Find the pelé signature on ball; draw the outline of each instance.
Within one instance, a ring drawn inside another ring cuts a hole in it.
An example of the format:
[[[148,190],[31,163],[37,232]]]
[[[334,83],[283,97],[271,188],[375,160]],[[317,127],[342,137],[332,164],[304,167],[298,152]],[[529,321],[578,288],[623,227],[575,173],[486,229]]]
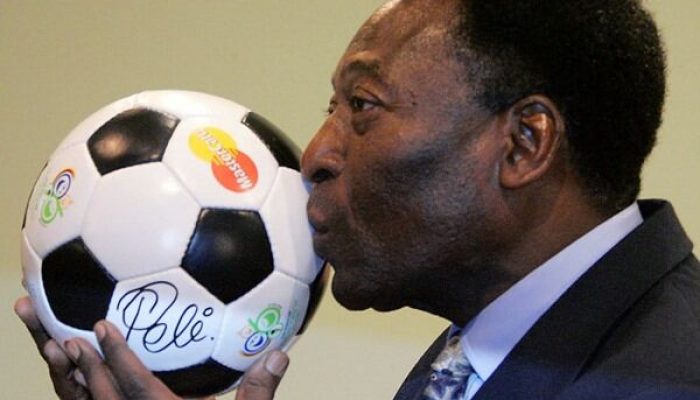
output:
[[[201,342],[208,337],[203,333],[204,323],[204,318],[212,315],[214,310],[210,307],[203,308],[195,304],[188,304],[179,312],[172,308],[177,301],[179,294],[178,288],[170,282],[164,281],[158,281],[127,291],[117,302],[116,310],[121,313],[122,322],[127,329],[126,336],[127,343],[133,334],[138,332],[142,333],[141,341],[144,349],[149,352],[154,353],[162,352],[172,346],[182,348],[192,343]]]

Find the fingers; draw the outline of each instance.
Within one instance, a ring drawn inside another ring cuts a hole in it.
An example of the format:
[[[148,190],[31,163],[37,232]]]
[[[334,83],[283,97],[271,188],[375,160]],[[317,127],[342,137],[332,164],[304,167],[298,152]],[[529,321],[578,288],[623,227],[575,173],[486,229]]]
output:
[[[66,342],[66,351],[70,358],[78,367],[94,399],[105,400],[116,400],[122,398],[120,390],[111,373],[99,354],[88,342],[80,338],[76,338]]]
[[[15,302],[14,309],[15,313],[25,325],[30,333],[36,344],[37,348],[44,358],[46,358],[43,352],[45,345],[50,339],[50,337],[44,329],[37,316],[29,297],[25,296],[20,298]]]
[[[47,334],[39,320],[28,296],[16,300],[14,307],[15,312],[25,325],[33,338],[39,352],[46,362],[48,366],[50,375],[56,394],[62,399],[70,399],[79,400],[91,398],[85,388],[78,384],[74,378],[75,366],[56,342]]]
[[[236,396],[236,400],[267,400],[272,399],[277,388],[289,364],[289,359],[287,355],[280,351],[272,351],[255,363],[245,374],[242,381],[237,390]]]
[[[106,321],[99,321],[95,327],[95,332],[105,357],[105,361],[125,398],[132,399],[174,399],[178,398],[159,380],[149,371],[129,347],[119,330],[112,324]]]
[[[44,347],[43,354],[49,368],[49,372],[56,394],[62,399],[89,399],[90,397],[85,387],[81,386],[75,379],[75,364],[69,359],[67,355],[54,340],[49,340]]]

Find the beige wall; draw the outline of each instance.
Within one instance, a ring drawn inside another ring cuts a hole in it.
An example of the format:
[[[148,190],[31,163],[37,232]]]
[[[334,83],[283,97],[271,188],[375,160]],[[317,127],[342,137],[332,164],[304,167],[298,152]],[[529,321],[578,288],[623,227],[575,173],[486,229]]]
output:
[[[143,89],[174,88],[205,91],[234,99],[262,113],[292,135],[299,145],[305,145],[319,124],[330,92],[329,76],[340,53],[358,25],[381,2],[377,0],[343,0],[125,1],[46,1],[0,0],[0,180],[0,323],[5,329],[0,344],[0,386],[5,391],[0,397],[18,399],[52,398],[50,384],[43,364],[11,309],[13,300],[21,294],[18,249],[18,231],[27,194],[47,155],[72,126],[103,104]],[[279,399],[328,399],[389,398],[430,338],[446,324],[442,321],[410,311],[381,315],[374,312],[351,313],[343,310],[328,295],[313,326],[292,352],[292,366],[279,391]],[[700,114],[695,97],[700,91],[699,32],[700,2],[693,0],[657,0],[649,2],[663,28],[670,55],[670,95],[659,145],[644,172],[644,196],[671,198],[693,238],[700,240],[699,176]]]

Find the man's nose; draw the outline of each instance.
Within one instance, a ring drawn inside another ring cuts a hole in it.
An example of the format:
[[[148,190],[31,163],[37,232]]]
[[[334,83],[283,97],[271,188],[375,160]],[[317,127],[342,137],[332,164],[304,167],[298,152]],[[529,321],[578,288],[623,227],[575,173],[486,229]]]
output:
[[[343,171],[346,150],[346,146],[343,140],[343,136],[335,122],[330,118],[328,118],[313,138],[302,155],[301,166],[301,171],[304,178],[313,184],[321,183],[327,180],[336,178]]]

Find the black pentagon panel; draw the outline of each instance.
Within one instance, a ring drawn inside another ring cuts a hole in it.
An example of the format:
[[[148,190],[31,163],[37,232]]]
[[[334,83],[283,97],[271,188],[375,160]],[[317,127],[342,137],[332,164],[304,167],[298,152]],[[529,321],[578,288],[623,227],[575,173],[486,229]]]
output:
[[[92,330],[93,326],[97,321],[106,317],[116,281],[98,262],[81,239],[77,238],[60,246],[45,257],[42,262],[42,280],[49,304],[58,320],[69,326],[86,330]]]
[[[252,289],[273,272],[273,260],[269,240],[263,222],[257,213],[252,211],[213,209],[204,209],[200,214],[193,234],[182,262],[182,266],[189,274],[212,294],[225,304],[237,299]]]
[[[281,166],[300,171],[300,162],[301,152],[298,146],[290,139],[278,128],[262,116],[254,112],[250,112],[243,118],[242,123],[251,129],[266,145],[270,150],[276,159],[279,165]]]
[[[160,161],[171,137],[180,120],[174,116],[143,108],[136,108],[120,113],[101,126],[88,140],[88,149],[99,172],[103,175],[118,169],[145,163]]]
[[[310,285],[310,297],[309,302],[304,320],[297,333],[297,335],[304,333],[309,323],[313,317],[319,305],[328,282],[330,278],[330,267],[328,263],[325,263],[315,279]]]
[[[223,391],[231,387],[243,374],[243,372],[231,369],[211,359],[204,363],[181,369],[169,371],[158,371],[153,373],[174,392],[180,396],[188,398],[196,398],[209,396]]]

